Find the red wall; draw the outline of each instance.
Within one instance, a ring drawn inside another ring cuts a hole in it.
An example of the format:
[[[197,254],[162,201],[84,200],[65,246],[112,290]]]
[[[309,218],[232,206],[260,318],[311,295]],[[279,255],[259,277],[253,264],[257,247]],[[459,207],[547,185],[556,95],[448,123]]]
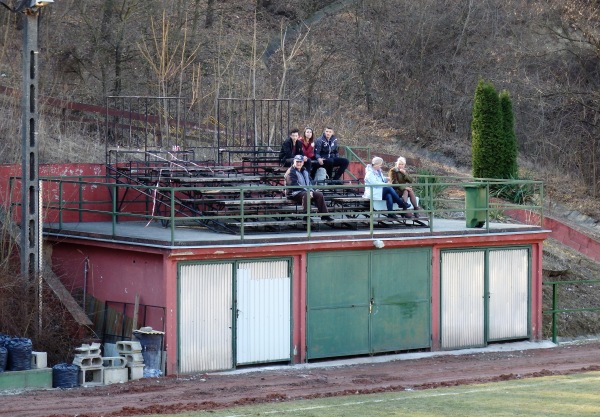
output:
[[[56,177],[55,179],[45,178],[42,182],[41,198],[43,206],[42,214],[44,223],[66,222],[83,222],[111,221],[113,181],[107,181],[105,164],[42,164],[40,168],[39,178]],[[21,194],[21,186],[20,182],[21,170],[20,165],[0,165],[0,205],[7,207],[16,204],[20,204]],[[133,191],[127,193],[128,202],[119,202],[120,210],[125,212],[144,215],[149,214],[145,201],[145,197]],[[143,221],[146,217],[138,217],[120,216],[118,221]],[[13,220],[18,223],[20,219],[20,212],[19,208],[13,208]],[[61,202],[62,217],[59,217],[58,203]],[[85,212],[90,209],[107,213]],[[124,191],[119,191],[119,196],[123,195]]]
[[[112,301],[134,303],[136,294],[140,294],[140,304],[166,306],[163,254],[154,250],[147,251],[143,248],[126,247],[96,246],[78,243],[59,243],[52,246],[52,255],[53,270],[60,276],[62,281],[68,289],[84,287],[85,267],[85,261],[87,257],[89,268],[87,274],[87,292],[97,299],[104,301]]]

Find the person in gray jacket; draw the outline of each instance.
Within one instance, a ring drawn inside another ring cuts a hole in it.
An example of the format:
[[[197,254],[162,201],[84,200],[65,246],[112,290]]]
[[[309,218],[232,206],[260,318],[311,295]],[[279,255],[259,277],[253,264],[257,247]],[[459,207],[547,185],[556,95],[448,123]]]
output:
[[[339,156],[339,152],[337,143],[337,139],[332,128],[330,127],[326,127],[322,135],[315,141],[315,158],[318,164],[326,169],[327,173],[332,180],[340,180],[340,179],[349,165],[348,159]],[[337,167],[335,173],[333,173],[333,169]]]
[[[304,158],[300,155],[296,155],[294,158],[293,165],[289,168],[285,174],[285,180],[286,186],[296,186],[300,188],[286,188],[286,194],[287,198],[298,203],[302,202],[304,212],[307,212],[307,203],[309,192],[308,188],[311,184],[310,176],[307,170],[304,166]],[[315,190],[310,190],[310,199],[317,207],[318,213],[328,213],[328,211],[323,194],[319,191]],[[321,220],[328,221],[333,221],[333,218],[329,216],[323,216]]]

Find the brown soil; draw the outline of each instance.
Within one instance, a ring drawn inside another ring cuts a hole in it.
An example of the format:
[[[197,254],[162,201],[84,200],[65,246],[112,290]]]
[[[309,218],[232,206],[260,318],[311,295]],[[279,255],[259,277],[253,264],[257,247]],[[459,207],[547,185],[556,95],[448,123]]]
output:
[[[63,390],[30,391],[15,395],[0,396],[0,415],[28,417],[60,417],[76,415],[80,417],[125,416],[148,414],[172,414],[189,411],[215,409],[252,404],[370,393],[400,391],[408,389],[423,389],[554,375],[561,375],[600,370],[600,342],[565,344],[553,348],[434,356],[421,359],[401,360],[391,362],[332,367],[292,367],[275,370],[259,370],[243,373],[185,375],[181,377],[149,378],[123,384]]]

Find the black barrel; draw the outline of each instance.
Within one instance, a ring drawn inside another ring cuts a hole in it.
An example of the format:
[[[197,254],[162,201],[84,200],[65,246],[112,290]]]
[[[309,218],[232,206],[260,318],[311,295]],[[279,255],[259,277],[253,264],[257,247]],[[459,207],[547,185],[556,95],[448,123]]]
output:
[[[0,372],[4,372],[6,369],[8,354],[8,352],[6,348],[2,346],[0,346]]]
[[[77,365],[64,363],[60,363],[52,367],[52,384],[53,388],[71,388],[79,386],[78,379],[79,368]]]
[[[6,345],[8,351],[7,370],[13,371],[31,370],[32,343],[31,340],[27,338],[11,338]]]

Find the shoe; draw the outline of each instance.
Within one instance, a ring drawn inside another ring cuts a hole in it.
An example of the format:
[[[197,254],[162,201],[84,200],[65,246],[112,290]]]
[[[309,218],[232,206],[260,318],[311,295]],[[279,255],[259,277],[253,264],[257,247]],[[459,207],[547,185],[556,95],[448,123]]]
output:
[[[330,216],[324,216],[321,219],[324,221],[330,222],[335,220]]]
[[[386,216],[391,219],[397,220],[398,218],[398,216],[397,215],[392,213],[393,214],[387,214]]]
[[[413,214],[409,213],[402,213],[402,217],[405,218],[409,218],[407,219],[413,218]]]

